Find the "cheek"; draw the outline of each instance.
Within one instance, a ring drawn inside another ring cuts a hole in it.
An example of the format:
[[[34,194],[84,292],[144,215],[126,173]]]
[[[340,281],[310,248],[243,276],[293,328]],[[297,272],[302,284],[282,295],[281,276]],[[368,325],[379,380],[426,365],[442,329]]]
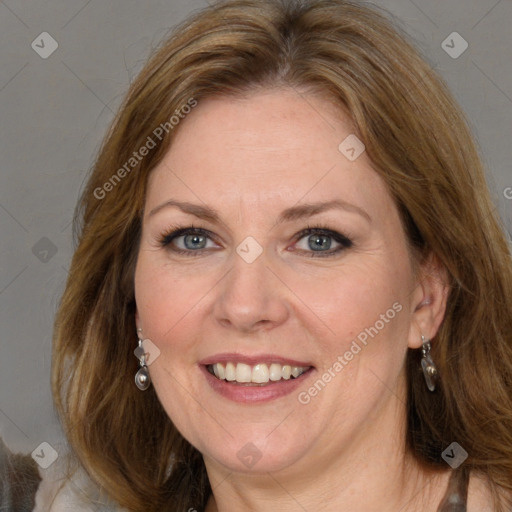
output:
[[[152,260],[151,254],[146,255],[142,253],[138,261],[135,274],[135,295],[139,317],[146,336],[162,342],[170,336],[172,330],[174,334],[181,331],[186,323],[187,317],[194,314],[194,310],[199,306],[207,291],[213,287],[214,280],[208,278],[208,274],[199,272],[193,274],[189,273],[178,272],[169,265],[161,264],[161,262]]]
[[[346,339],[355,336],[363,329],[371,326],[397,302],[403,306],[409,291],[409,275],[405,264],[400,268],[381,258],[360,258],[356,255],[338,268],[324,269],[310,274],[298,273],[288,281],[296,294],[301,300],[300,306],[304,312],[308,309],[316,315],[318,324],[323,326],[331,337]]]
[[[198,325],[196,308],[204,295],[202,282],[205,278],[181,275],[169,266],[153,259],[151,253],[142,251],[139,257],[135,273],[135,295],[139,320],[143,328],[144,337],[150,339],[160,350],[158,358],[148,367],[155,392],[170,418],[182,433],[190,431],[190,426],[197,423],[197,417],[204,412],[196,400],[191,396],[197,396],[197,392],[187,390],[189,379],[194,381],[194,377],[190,372],[196,370],[192,367],[195,362],[193,350],[197,339],[194,330]]]
[[[300,403],[308,403],[317,414],[322,414],[326,411],[333,415],[332,420],[344,425],[363,417],[373,410],[377,411],[383,397],[388,396],[402,370],[407,347],[407,335],[409,328],[409,319],[407,301],[410,279],[409,268],[405,262],[401,265],[391,264],[391,258],[376,259],[370,263],[362,258],[345,266],[342,271],[331,271],[320,279],[301,279],[301,283],[295,290],[318,318],[309,324],[309,331],[322,361],[317,380],[313,385],[300,389]],[[350,413],[348,420],[345,413]],[[307,315],[306,308],[302,311]]]
[[[312,398],[319,412],[324,409],[338,411],[340,403],[356,417],[367,413],[367,407],[373,404],[382,393],[393,386],[402,369],[407,347],[407,335],[409,330],[408,297],[410,290],[411,276],[407,257],[398,259],[399,253],[348,258],[345,265],[336,270],[324,270],[323,275],[297,276],[294,291],[316,316],[310,314],[305,306],[301,306],[304,314],[313,319],[307,328],[322,362],[318,377],[321,381],[315,389],[301,389],[307,396],[301,395],[305,400]],[[328,389],[319,399],[313,399],[323,387],[322,381]],[[368,393],[368,399],[361,399],[361,389]],[[354,396],[359,396],[359,400],[354,400]]]

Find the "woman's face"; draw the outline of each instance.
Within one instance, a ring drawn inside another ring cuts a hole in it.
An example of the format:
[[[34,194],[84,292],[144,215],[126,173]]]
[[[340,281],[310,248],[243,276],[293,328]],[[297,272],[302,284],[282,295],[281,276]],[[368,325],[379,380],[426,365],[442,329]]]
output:
[[[324,99],[286,89],[255,92],[243,99],[230,97],[204,100],[182,121],[170,151],[150,176],[144,214],[142,236],[135,277],[137,325],[161,352],[148,366],[154,387],[166,412],[183,436],[204,455],[206,466],[253,472],[309,470],[345,455],[363,438],[386,443],[404,421],[404,362],[408,346],[415,346],[418,330],[413,327],[416,282],[397,210],[383,182],[353,137],[340,145],[353,132],[346,117]],[[198,229],[172,236],[172,231]]]

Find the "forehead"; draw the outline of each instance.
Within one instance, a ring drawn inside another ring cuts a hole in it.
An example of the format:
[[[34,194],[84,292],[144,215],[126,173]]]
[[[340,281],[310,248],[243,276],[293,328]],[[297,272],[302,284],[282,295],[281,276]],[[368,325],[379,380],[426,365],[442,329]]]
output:
[[[371,163],[364,152],[353,161],[339,147],[344,140],[355,141],[351,121],[342,110],[326,99],[315,95],[302,94],[291,88],[253,92],[245,97],[218,97],[201,100],[192,112],[180,124],[168,153],[150,176],[147,200],[149,209],[171,197],[225,207],[243,204],[272,211],[279,205],[286,207],[302,200],[308,202],[338,199],[350,200],[372,208],[376,206],[374,197],[381,196],[385,203],[390,199],[383,181],[372,168]]]

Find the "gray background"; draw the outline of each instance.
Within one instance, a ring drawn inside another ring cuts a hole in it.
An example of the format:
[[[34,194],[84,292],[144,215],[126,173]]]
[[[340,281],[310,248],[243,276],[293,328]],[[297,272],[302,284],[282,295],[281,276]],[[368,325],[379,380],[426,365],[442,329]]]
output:
[[[36,1],[0,0],[0,141],[1,146],[0,201],[0,434],[13,451],[31,452],[43,441],[58,447],[62,441],[62,434],[54,413],[49,385],[52,323],[58,301],[63,290],[72,252],[71,221],[76,200],[106,129],[128,86],[150,52],[171,27],[192,11],[206,6],[205,0],[151,0],[147,1],[53,0]],[[377,4],[393,12],[400,25],[415,39],[434,67],[441,73],[466,112],[487,166],[489,186],[509,236],[512,229],[512,155],[511,133],[512,121],[512,0],[385,0]],[[58,43],[57,51],[44,60],[30,45],[43,32],[48,32]],[[441,44],[455,30],[469,43],[468,49],[457,58],[450,57]]]

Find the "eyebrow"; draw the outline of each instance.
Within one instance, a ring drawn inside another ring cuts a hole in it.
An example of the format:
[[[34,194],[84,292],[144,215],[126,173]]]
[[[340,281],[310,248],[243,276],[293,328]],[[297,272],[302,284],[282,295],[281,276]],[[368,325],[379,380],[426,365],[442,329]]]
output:
[[[371,222],[371,218],[365,210],[357,206],[342,200],[334,200],[326,202],[307,203],[291,207],[285,210],[279,215],[277,223],[290,222],[321,213],[328,210],[335,209],[339,209],[359,214],[369,222]],[[212,208],[187,202],[183,202],[171,199],[165,202],[151,210],[148,216],[152,216],[163,209],[170,207],[176,207],[184,212],[214,223],[220,223],[220,215]]]

